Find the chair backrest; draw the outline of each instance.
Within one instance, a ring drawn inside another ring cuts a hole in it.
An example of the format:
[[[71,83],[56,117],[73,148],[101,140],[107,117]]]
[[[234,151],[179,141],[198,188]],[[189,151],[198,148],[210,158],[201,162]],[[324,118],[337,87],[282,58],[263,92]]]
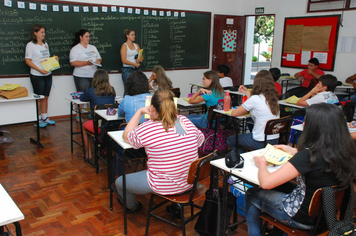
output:
[[[172,88],[170,89],[173,93],[175,97],[179,98],[181,94],[179,86],[178,88]]]
[[[335,202],[335,208],[337,212],[340,212],[339,219],[343,219],[345,217],[346,211],[350,201],[349,196],[349,191],[354,191],[350,183],[350,187],[339,189],[338,190],[337,186],[333,186],[335,197],[334,199],[325,199],[322,194],[323,189],[321,188],[317,189],[314,193],[309,206],[308,213],[310,217],[317,218],[313,229],[314,233],[318,232],[319,233],[327,231],[327,228],[325,222],[323,204],[332,204],[327,202],[331,200]]]
[[[200,181],[206,178],[210,175],[211,170],[211,166],[209,162],[209,161],[213,159],[214,157],[213,153],[211,153],[203,157],[199,158],[195,160],[191,163],[188,171],[187,182],[189,184],[194,184],[195,181]]]
[[[266,147],[267,143],[267,135],[280,134],[279,143],[282,143],[287,144],[288,140],[288,136],[292,121],[292,117],[291,116],[287,116],[281,118],[269,120],[266,124],[265,131],[265,139],[264,144]]]

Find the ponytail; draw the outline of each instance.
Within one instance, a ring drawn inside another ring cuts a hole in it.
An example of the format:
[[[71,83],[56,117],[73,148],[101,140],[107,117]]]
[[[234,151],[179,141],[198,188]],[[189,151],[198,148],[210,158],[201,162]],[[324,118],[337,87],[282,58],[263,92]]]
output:
[[[85,29],[83,29],[79,30],[79,31],[75,33],[75,36],[73,41],[72,46],[73,47],[80,43],[80,35],[81,37],[85,36],[83,35],[90,32],[89,31]]]
[[[173,94],[170,90],[166,90],[158,89],[154,94],[152,98],[151,103],[156,110],[158,114],[158,117],[154,120],[158,121],[162,121],[162,125],[166,132],[168,132],[169,127],[173,127],[177,119],[178,112],[176,107],[174,103]]]

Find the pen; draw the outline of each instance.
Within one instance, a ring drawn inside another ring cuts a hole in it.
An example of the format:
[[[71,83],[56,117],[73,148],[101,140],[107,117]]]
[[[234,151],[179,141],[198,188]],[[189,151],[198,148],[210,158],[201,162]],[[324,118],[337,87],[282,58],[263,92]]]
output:
[[[352,124],[352,126],[356,124],[356,122],[355,120]]]
[[[282,162],[286,156],[284,156],[278,161],[281,162]]]

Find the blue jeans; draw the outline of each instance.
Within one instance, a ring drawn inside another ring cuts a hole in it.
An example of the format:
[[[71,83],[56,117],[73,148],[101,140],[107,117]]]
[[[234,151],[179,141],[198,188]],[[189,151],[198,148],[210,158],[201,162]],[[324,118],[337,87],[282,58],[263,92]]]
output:
[[[84,92],[90,88],[92,87],[92,78],[86,77],[80,77],[74,76],[73,75],[76,88],[76,91],[80,91]]]
[[[148,184],[146,170],[141,171],[129,174],[126,175],[126,206],[128,209],[132,209],[135,205],[135,194],[145,194],[152,193],[154,192]],[[116,179],[115,184],[119,194],[123,199],[123,185],[122,176],[120,176],[120,177]]]
[[[206,118],[205,119],[205,114],[192,114],[194,115],[190,115],[186,116],[194,125],[200,128],[207,128],[208,122]]]
[[[124,97],[127,94],[126,89],[126,83],[129,76],[132,72],[138,70],[136,71],[141,71],[141,69],[139,68],[137,69],[133,67],[123,67],[122,70],[122,79],[124,86]]]
[[[30,74],[30,78],[33,88],[35,94],[47,96],[48,97],[50,93],[52,85],[52,74],[45,76],[37,76]]]
[[[246,220],[248,227],[248,235],[251,236],[257,235],[260,236],[262,229],[262,219],[258,217],[261,215],[261,210],[272,216],[276,220],[288,226],[293,228],[302,229],[306,230],[311,229],[312,226],[305,225],[297,222],[291,219],[283,209],[282,202],[283,198],[287,195],[285,193],[274,190],[269,190],[259,189],[256,187],[250,189],[246,192],[245,199],[245,204]]]
[[[246,134],[242,134],[238,135],[238,147],[236,147],[236,135],[229,136],[227,139],[227,145],[236,151],[236,149],[240,152],[238,153],[243,153],[247,151],[243,146],[246,147],[248,147],[252,149],[260,149],[265,147],[264,145],[264,141],[257,141],[253,139],[252,134],[253,133],[248,133]],[[272,140],[268,140],[267,142],[272,145],[278,144],[279,140],[280,139],[274,139]]]

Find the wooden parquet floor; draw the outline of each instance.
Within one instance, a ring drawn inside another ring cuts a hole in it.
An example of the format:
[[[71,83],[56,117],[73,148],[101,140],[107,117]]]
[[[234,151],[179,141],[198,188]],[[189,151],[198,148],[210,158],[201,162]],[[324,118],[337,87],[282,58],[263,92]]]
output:
[[[107,168],[102,162],[103,171],[97,175],[94,168],[83,161],[81,148],[75,144],[73,155],[70,150],[70,119],[57,120],[56,125],[41,129],[41,141],[46,148],[39,148],[35,145],[30,143],[29,137],[36,138],[36,130],[32,123],[6,126],[10,133],[6,135],[16,140],[11,144],[0,144],[0,182],[18,206],[25,216],[24,220],[20,221],[23,235],[29,236],[52,235],[123,235],[123,209],[115,199],[114,208],[111,212],[109,205],[109,191],[107,187]],[[143,209],[139,212],[128,215],[128,235],[144,235],[146,223],[147,208],[150,195],[141,195],[136,198],[143,203]],[[181,235],[180,229],[152,218],[150,226],[150,235],[164,236],[169,235]],[[247,235],[245,223],[233,232],[227,235]],[[194,230],[195,220],[186,226],[187,235],[193,236],[198,235]],[[14,226],[9,225],[10,231],[15,234]],[[79,124],[74,125],[79,130]]]

